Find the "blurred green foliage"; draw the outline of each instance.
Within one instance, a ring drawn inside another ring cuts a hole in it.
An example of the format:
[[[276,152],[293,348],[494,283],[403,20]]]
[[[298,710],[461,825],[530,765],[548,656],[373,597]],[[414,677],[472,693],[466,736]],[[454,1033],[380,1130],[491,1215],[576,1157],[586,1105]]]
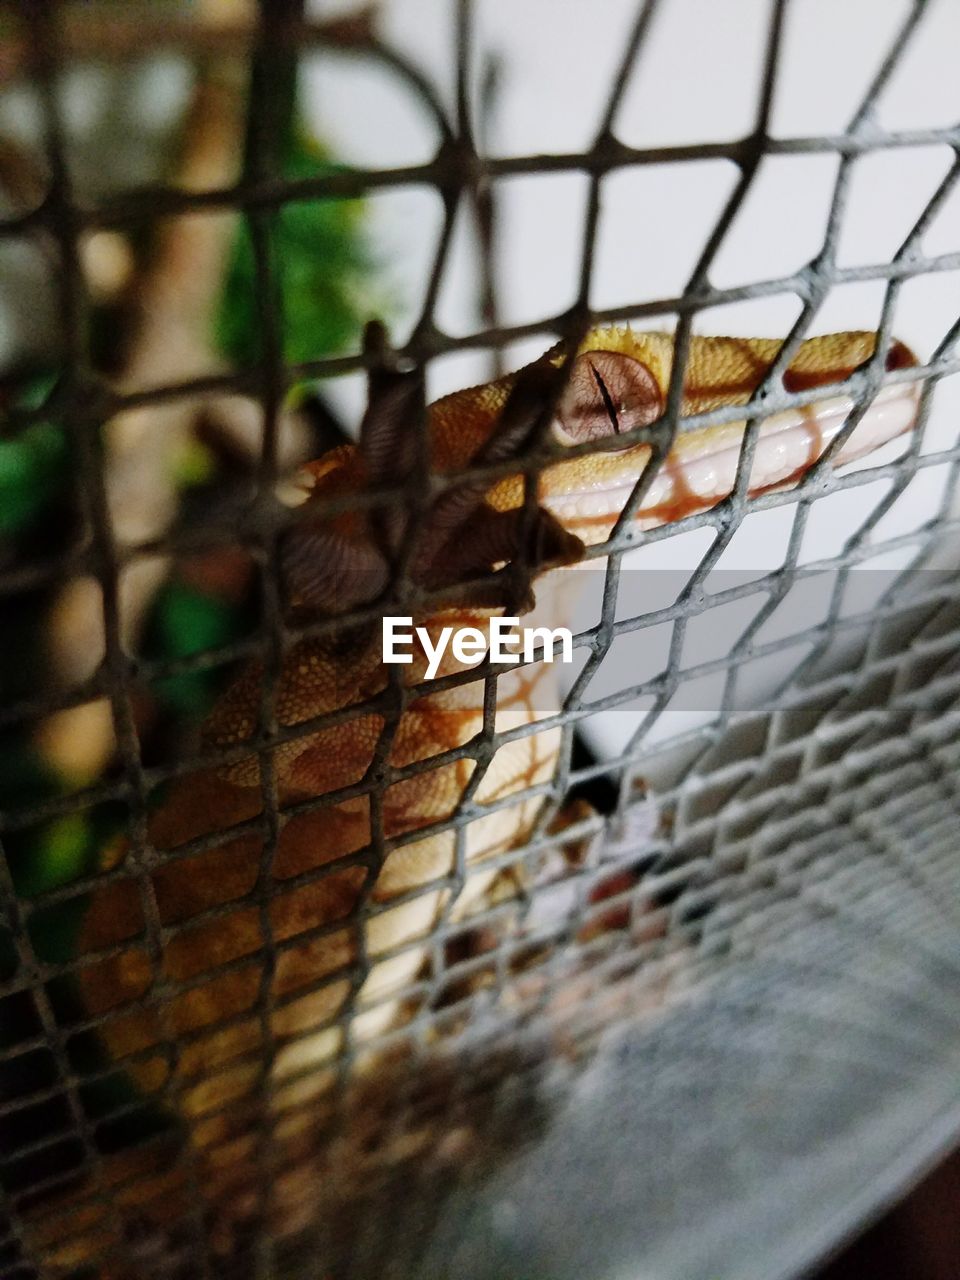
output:
[[[39,517],[50,502],[59,495],[66,481],[68,450],[64,429],[53,421],[39,421],[28,426],[17,435],[0,439],[0,538],[19,534]],[[47,371],[29,376],[12,397],[12,408],[22,410],[40,410],[57,382],[57,374]]]
[[[154,659],[172,659],[186,657],[225,645],[248,629],[247,610],[173,579],[162,588],[155,599],[142,644],[143,656]],[[178,674],[155,681],[152,686],[155,696],[164,707],[191,721],[201,719],[210,708],[223,680],[223,669],[205,669]]]
[[[67,813],[38,824],[10,830],[3,836],[3,848],[16,893],[21,899],[33,900],[76,879],[93,868],[98,851],[125,826],[125,807],[115,802]],[[63,781],[47,767],[31,745],[28,735],[9,730],[0,737],[0,807],[15,809],[39,803],[63,792]],[[70,901],[44,908],[34,915],[31,928],[32,942],[41,960],[54,962],[68,958],[76,925],[79,921],[79,904]]]
[[[363,296],[372,268],[360,235],[365,203],[357,199],[316,199],[283,205],[272,222],[273,258],[277,265],[283,317],[283,355],[286,362],[297,363],[340,351],[357,339],[363,320]],[[222,354],[239,366],[255,364],[262,352],[258,319],[256,271],[249,225],[242,223],[227,272],[216,325],[216,342]],[[288,180],[319,176],[343,170],[300,128],[292,129],[283,173]]]

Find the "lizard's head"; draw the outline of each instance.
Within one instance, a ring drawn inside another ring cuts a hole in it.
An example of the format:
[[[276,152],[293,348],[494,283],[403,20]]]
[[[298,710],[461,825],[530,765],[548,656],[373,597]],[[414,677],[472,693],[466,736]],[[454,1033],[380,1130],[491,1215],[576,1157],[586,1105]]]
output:
[[[426,587],[446,586],[518,561],[531,572],[577,559],[584,545],[605,542],[654,454],[650,442],[618,446],[619,437],[664,418],[675,347],[671,334],[608,328],[588,332],[561,387],[549,427],[555,449],[577,448],[573,456],[548,463],[537,476],[537,508],[524,513],[524,476],[513,472],[493,482],[470,477],[471,467],[522,460],[536,435],[535,425],[563,373],[564,355],[555,349],[519,373],[442,398],[427,410],[429,467],[436,473],[466,477],[420,510],[416,552],[407,562],[414,579]],[[857,404],[839,385],[872,358],[877,335],[857,330],[803,341],[782,378],[785,391],[814,393],[808,404],[768,415],[759,425],[748,487],[751,493],[793,483],[829,448]],[[345,607],[374,598],[390,582],[389,560],[412,527],[400,508],[377,521],[360,511],[302,526],[286,558],[294,600],[319,609]],[[358,447],[339,448],[310,466],[306,481],[312,498],[341,494],[371,485],[419,485],[413,419],[424,412],[420,377],[395,373],[374,384]],[[635,512],[641,528],[653,527],[714,505],[733,490],[746,424],[743,418],[712,427],[678,431]],[[780,340],[694,336],[690,343],[680,410],[681,419],[719,408],[745,405],[758,389],[780,352]],[[920,384],[915,381],[884,386],[833,458],[834,463],[849,462],[908,430],[915,420]],[[917,360],[904,344],[895,340],[886,352],[887,371],[914,365]]]
[[[627,329],[600,329],[588,334],[575,358],[551,424],[553,439],[564,447],[596,442],[596,449],[546,467],[539,478],[539,502],[569,531],[589,544],[605,541],[652,455],[651,445],[643,443],[617,449],[616,438],[634,429],[654,424],[664,415],[673,361],[673,337],[663,333],[635,333]],[[832,391],[800,408],[772,413],[760,423],[750,480],[750,493],[794,483],[824,452],[843,427],[857,401],[837,387],[873,356],[876,334],[860,331],[814,337],[802,343],[782,379],[787,392],[808,392],[830,387]],[[733,490],[745,424],[743,419],[708,428],[679,432],[636,511],[641,527],[652,527],[714,505]],[[681,418],[749,402],[776,358],[781,345],[778,340],[694,336],[691,340],[680,410]],[[906,382],[882,388],[833,460],[846,463],[869,452],[910,428],[915,421],[920,383]],[[518,501],[522,482],[511,476],[487,495],[492,506],[509,507]],[[916,364],[916,358],[902,342],[893,341],[886,356],[887,371]],[[546,356],[559,365],[563,357]]]

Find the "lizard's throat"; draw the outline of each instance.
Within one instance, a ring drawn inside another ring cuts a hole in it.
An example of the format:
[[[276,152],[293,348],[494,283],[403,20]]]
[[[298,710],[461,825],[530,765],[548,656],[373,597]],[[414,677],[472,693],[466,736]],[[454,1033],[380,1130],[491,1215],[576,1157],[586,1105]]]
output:
[[[636,513],[640,528],[652,528],[711,507],[733,491],[745,424],[736,423],[681,436],[657,473]],[[750,476],[750,494],[795,482],[822,454],[841,431],[855,403],[847,396],[838,396],[771,415],[760,424]],[[632,492],[639,472],[635,465],[621,480],[600,477],[595,484],[542,496],[541,501],[566,527],[590,544],[605,540]],[[919,383],[888,386],[879,391],[865,414],[833,460],[837,466],[852,461],[885,444],[914,426],[919,398]]]

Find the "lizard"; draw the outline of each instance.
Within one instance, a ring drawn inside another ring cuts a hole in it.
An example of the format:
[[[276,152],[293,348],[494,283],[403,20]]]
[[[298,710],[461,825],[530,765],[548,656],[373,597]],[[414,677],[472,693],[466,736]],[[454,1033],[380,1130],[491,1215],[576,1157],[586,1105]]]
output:
[[[553,777],[561,735],[556,726],[511,739],[498,748],[470,799],[481,810],[466,826],[463,874],[455,878],[455,834],[445,826],[469,789],[476,761],[466,755],[363,790],[386,728],[383,710],[365,710],[320,729],[295,730],[316,716],[376,699],[389,685],[376,622],[338,634],[305,635],[284,652],[274,704],[283,740],[271,750],[279,804],[300,807],[283,818],[269,867],[266,908],[251,897],[263,889],[264,832],[260,757],[254,752],[179,776],[149,819],[149,891],[163,930],[160,957],[150,955],[144,905],[132,877],[115,875],[90,893],[79,942],[78,990],[111,1062],[123,1065],[141,1092],[174,1105],[203,1173],[202,1186],[211,1204],[249,1189],[263,1099],[262,1064],[269,1040],[271,1121],[275,1141],[295,1140],[316,1122],[316,1107],[330,1091],[345,1044],[344,1014],[351,1003],[351,1041],[360,1048],[400,1024],[403,996],[425,966],[429,933],[440,917],[466,914],[492,887],[491,858],[524,844],[544,801],[527,793]],[[306,467],[299,478],[303,502],[282,558],[291,607],[309,616],[335,613],[376,597],[390,581],[391,561],[413,521],[344,503],[339,514],[311,517],[329,498],[352,496],[421,467],[446,480],[478,464],[517,459],[518,471],[448,489],[422,508],[406,571],[425,588],[509,567],[522,537],[537,581],[537,615],[552,599],[542,585],[608,538],[654,451],[649,439],[609,448],[613,438],[655,424],[665,414],[674,350],[673,335],[613,327],[590,330],[569,358],[557,347],[516,374],[443,397],[426,410],[425,459],[415,456],[410,418],[419,403],[407,378],[374,387],[358,445],[340,445]],[[795,484],[839,433],[855,402],[839,385],[872,357],[877,335],[861,330],[812,338],[800,344],[782,379],[786,391],[830,389],[804,407],[771,414],[758,424],[749,493]],[[715,505],[732,492],[747,421],[743,419],[678,433],[635,512],[636,527],[648,529]],[[476,680],[410,696],[389,737],[385,763],[394,770],[419,765],[484,734],[484,681]],[[693,336],[684,373],[680,417],[748,403],[781,350],[779,339]],[[838,465],[864,455],[914,425],[920,382],[894,381],[884,387],[831,462]],[[254,660],[228,687],[203,728],[207,744],[240,748],[256,734],[264,667]],[[542,662],[497,680],[496,731],[540,719],[535,687],[550,671]],[[551,386],[558,390],[548,426],[554,453],[536,476],[536,509],[529,511],[519,462],[531,438],[530,424]],[[418,617],[431,635],[448,625],[486,627],[504,604],[467,594]],[[275,943],[266,1034],[258,1007],[265,961],[264,911]],[[132,850],[125,838],[104,852],[102,870],[122,869]],[[427,659],[420,647],[401,679],[408,690],[423,682]],[[911,350],[894,340],[885,359],[890,371],[916,364]],[[300,804],[341,789],[349,794],[319,809]],[[448,651],[436,679],[464,669]],[[375,825],[389,851],[376,857]],[[88,1257],[80,1243],[63,1257]]]

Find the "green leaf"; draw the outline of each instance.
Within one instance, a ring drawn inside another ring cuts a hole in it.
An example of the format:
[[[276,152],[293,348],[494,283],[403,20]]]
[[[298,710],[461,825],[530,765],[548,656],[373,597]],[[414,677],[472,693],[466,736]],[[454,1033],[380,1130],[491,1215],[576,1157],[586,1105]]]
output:
[[[184,657],[225,645],[243,630],[242,610],[173,579],[162,589],[155,600],[144,641],[144,655],[156,659]],[[158,699],[178,714],[195,720],[207,712],[216,694],[223,675],[216,670],[202,670],[169,677],[155,682],[154,691]]]
[[[17,889],[21,897],[34,897],[67,883],[82,874],[90,865],[93,836],[90,815],[84,812],[73,812],[47,822],[37,836],[31,860],[18,880]]]
[[[37,518],[45,506],[63,486],[67,476],[68,450],[65,431],[53,422],[40,421],[32,424],[14,436],[0,439],[0,536],[10,536],[18,533]],[[56,375],[47,373],[29,380],[13,400],[14,406],[21,409],[37,409],[43,405],[56,381]]]
[[[317,199],[284,205],[272,223],[273,251],[282,299],[284,360],[292,364],[340,351],[358,338],[365,310],[364,293],[372,267],[363,247],[361,233],[364,203],[356,199]],[[241,223],[226,276],[214,338],[223,355],[239,366],[255,364],[263,351],[257,305],[255,265],[249,226]],[[284,168],[285,176],[294,179],[343,171],[300,128],[294,130]]]

